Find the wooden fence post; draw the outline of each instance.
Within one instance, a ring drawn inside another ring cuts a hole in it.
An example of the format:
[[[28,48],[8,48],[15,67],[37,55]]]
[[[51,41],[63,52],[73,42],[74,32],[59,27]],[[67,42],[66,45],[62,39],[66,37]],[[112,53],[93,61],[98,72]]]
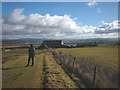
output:
[[[95,83],[96,77],[97,67],[95,65],[94,71],[93,82],[93,88]]]
[[[75,61],[76,59],[74,58],[76,57],[73,58],[74,62],[73,60],[72,72],[73,73]]]

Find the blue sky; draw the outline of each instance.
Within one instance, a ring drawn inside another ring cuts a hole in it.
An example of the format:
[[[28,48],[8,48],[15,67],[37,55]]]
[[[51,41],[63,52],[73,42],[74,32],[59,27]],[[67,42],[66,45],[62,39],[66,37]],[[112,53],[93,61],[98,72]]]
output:
[[[3,2],[2,5],[3,26],[3,37],[7,38],[11,37],[14,38],[18,38],[25,37],[23,38],[36,37],[36,38],[40,37],[42,38],[46,36],[50,38],[55,38],[57,39],[62,37],[65,38],[102,38],[104,37],[109,38],[113,38],[117,37],[117,30],[118,10],[118,3],[116,2],[99,2],[93,1],[91,2]],[[24,35],[26,33],[27,34],[26,36]]]
[[[2,6],[3,12],[3,16],[6,15],[7,15],[11,14],[14,9],[17,8],[24,8],[24,15],[26,15],[26,16],[32,13],[32,14],[36,14],[37,13],[43,15],[47,14],[54,15],[58,15],[62,16],[66,14],[69,15],[70,15],[71,18],[78,18],[78,20],[76,20],[77,24],[82,23],[82,25],[88,25],[99,26],[101,21],[104,20],[102,21],[108,22],[112,22],[113,20],[117,20],[118,18],[118,3],[116,2],[100,2],[96,5],[93,7],[89,7],[87,6],[87,2],[77,2],[73,3],[67,2],[66,3],[60,2],[52,3],[54,2],[48,3],[50,2],[30,2],[32,3],[28,2],[10,2],[12,3],[7,2],[3,2]],[[96,9],[99,8],[101,9],[101,13],[97,13]]]

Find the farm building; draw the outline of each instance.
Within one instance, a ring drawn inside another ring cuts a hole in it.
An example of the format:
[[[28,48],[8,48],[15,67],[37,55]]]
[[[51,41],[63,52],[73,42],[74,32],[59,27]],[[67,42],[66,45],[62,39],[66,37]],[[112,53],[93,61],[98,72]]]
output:
[[[97,46],[97,43],[95,42],[80,42],[82,43],[78,43],[76,47],[93,47]]]
[[[45,48],[45,45],[52,48],[59,48],[63,47],[63,41],[61,40],[44,40],[41,45],[41,48]]]

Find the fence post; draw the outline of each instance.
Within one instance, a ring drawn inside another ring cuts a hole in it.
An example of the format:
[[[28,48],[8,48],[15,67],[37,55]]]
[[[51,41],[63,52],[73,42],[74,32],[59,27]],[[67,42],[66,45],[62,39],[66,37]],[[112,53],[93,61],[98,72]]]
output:
[[[72,72],[73,74],[74,67],[75,59],[76,61],[75,57],[73,58],[74,62],[73,60]]]
[[[94,71],[93,82],[93,88],[95,83],[96,77],[97,67],[95,65]]]

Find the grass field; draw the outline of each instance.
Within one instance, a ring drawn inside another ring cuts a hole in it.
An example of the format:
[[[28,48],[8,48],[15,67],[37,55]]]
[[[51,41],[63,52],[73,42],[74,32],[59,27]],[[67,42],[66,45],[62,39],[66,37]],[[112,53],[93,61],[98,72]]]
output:
[[[25,66],[27,63],[27,50],[25,49],[16,49],[18,50],[3,51],[3,74],[2,72],[3,78],[2,77],[3,82],[2,80],[3,86],[3,88],[25,88],[23,87],[29,88],[33,87],[34,88],[43,86],[41,85],[42,81],[42,75],[43,75],[42,72],[42,60],[39,60],[42,58],[42,54],[41,56],[36,55],[35,59],[37,59],[37,61],[35,61],[35,64],[37,64],[33,67],[25,67]],[[41,79],[39,79],[40,77]]]
[[[74,57],[81,58],[88,60],[96,64],[98,64],[109,68],[113,70],[113,69],[116,70],[118,69],[118,48],[116,47],[104,47],[100,46],[102,47],[91,47],[77,48],[60,48],[59,50],[65,51],[69,53]]]
[[[3,50],[2,57],[2,87],[5,88],[76,88],[77,86],[64,71],[59,64],[57,64],[52,55],[46,52],[42,53],[44,51],[42,50],[36,50],[36,54],[34,60],[34,66],[24,67],[27,65],[28,57],[27,49],[14,49],[12,50]],[[31,61],[30,64],[31,66]]]
[[[32,68],[32,66],[26,67],[25,66],[27,63],[28,56],[27,49],[11,49],[7,50],[3,50],[2,53],[2,84],[3,88],[74,88],[78,87],[75,81],[71,79],[63,69],[56,61],[52,54],[47,52],[43,52],[46,50],[37,50],[36,48],[35,64]],[[101,65],[110,69],[111,70],[117,70],[118,68],[118,48],[116,47],[112,47],[101,46],[97,47],[93,47],[75,48],[60,48],[57,50],[61,50],[69,53],[72,57],[81,58],[82,58],[89,61],[99,65]],[[84,86],[82,87],[87,87],[83,85],[85,84],[83,83],[82,83],[80,84]]]

